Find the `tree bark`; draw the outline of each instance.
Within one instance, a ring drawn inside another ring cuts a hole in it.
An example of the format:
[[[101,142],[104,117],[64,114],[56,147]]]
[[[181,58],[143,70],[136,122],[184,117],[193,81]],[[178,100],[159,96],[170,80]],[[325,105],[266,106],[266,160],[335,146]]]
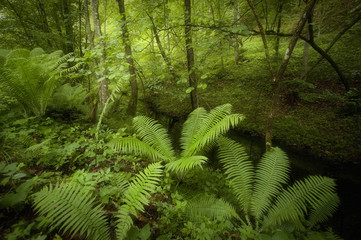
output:
[[[85,17],[86,29],[87,35],[90,45],[90,49],[93,49],[94,47],[94,40],[93,35],[91,29],[90,21],[89,10],[89,4],[88,0],[84,0],[84,9]]]
[[[74,45],[73,45],[75,41],[73,29],[73,23],[70,16],[71,16],[71,12],[68,0],[62,0],[63,10],[63,19],[65,27],[66,42],[65,47],[66,45],[66,51],[67,53],[72,52],[74,52]]]
[[[240,59],[239,46],[239,39],[237,33],[235,36],[234,42],[234,50],[235,64],[238,64]],[[234,22],[236,25],[236,26],[239,24],[237,24],[239,16],[238,5],[238,0],[235,0],[234,3],[234,14],[233,18]]]
[[[359,16],[356,18],[340,32],[337,35],[332,41],[324,52],[327,53],[342,36],[358,22],[361,20],[361,15],[357,15]],[[317,62],[313,65],[307,73],[307,76],[324,58],[321,54],[321,58],[319,58]]]
[[[123,42],[125,46],[125,55],[129,66],[129,70],[130,76],[129,80],[131,88],[131,97],[128,104],[127,113],[131,116],[135,116],[136,114],[137,105],[138,97],[138,86],[136,78],[136,70],[134,61],[132,56],[132,52],[130,39],[127,24],[125,12],[125,7],[124,0],[117,0],[119,8],[119,12],[121,17],[122,25],[122,36]]]
[[[185,28],[186,48],[187,62],[187,66],[189,77],[189,87],[193,88],[193,89],[190,93],[191,103],[192,109],[196,109],[199,106],[197,90],[197,82],[196,75],[194,67],[195,60],[194,59],[194,52],[192,44],[192,36],[191,15],[191,0],[184,0],[185,10],[184,14],[185,22]]]
[[[147,14],[150,19],[152,23],[152,32],[156,40],[158,48],[164,61],[166,64],[169,72],[172,76],[175,81],[177,78],[177,77],[171,64],[171,62],[170,60],[166,54],[161,41],[160,40],[157,28],[154,21],[153,17],[149,14],[147,12]]]
[[[279,108],[280,93],[279,82],[281,81],[286,70],[292,53],[297,42],[308,18],[312,11],[315,5],[317,0],[312,0],[306,7],[296,27],[292,38],[285,53],[283,60],[278,70],[276,75],[273,80],[272,87],[272,103],[270,111],[267,117],[265,142],[266,140],[266,151],[270,150],[272,146],[272,141],[273,133],[272,135],[274,117],[276,112]]]
[[[270,53],[269,55],[269,50],[266,38],[264,29],[254,5],[252,1],[253,0],[247,0],[248,4],[250,7],[252,11],[258,26],[260,32],[264,47],[265,52],[266,60],[268,64],[269,71],[272,77],[273,78],[274,78],[274,74],[271,62]]]
[[[98,38],[98,44],[99,46],[102,50],[102,54],[98,61],[98,66],[103,64],[105,60],[106,56],[106,52],[104,42],[101,38],[102,36],[101,28],[99,18],[98,5],[97,0],[91,0],[92,13],[93,15],[94,31],[95,37]],[[107,101],[109,96],[108,89],[108,85],[109,79],[105,76],[107,75],[106,70],[101,74],[101,75],[96,77],[99,79],[103,78],[103,80],[99,82],[99,100],[102,107],[104,107]]]

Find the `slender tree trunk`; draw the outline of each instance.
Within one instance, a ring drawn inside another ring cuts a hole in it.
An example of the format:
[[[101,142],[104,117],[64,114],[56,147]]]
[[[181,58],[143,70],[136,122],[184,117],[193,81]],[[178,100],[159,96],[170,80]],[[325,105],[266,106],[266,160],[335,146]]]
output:
[[[234,50],[235,64],[238,64],[240,59],[239,46],[239,38],[237,34],[235,35],[234,44]],[[238,5],[238,0],[235,0],[234,3],[234,24],[239,25],[237,24],[239,16]]]
[[[83,13],[82,15],[83,10],[82,5],[82,1],[80,0],[78,0],[78,15],[79,31],[79,36],[78,40],[79,42],[79,46],[80,56],[83,56],[82,41],[82,17]]]
[[[280,38],[279,34],[281,30],[282,20],[282,13],[284,1],[283,0],[280,4],[279,8],[278,9],[278,15],[277,28],[276,32],[277,31],[276,41],[275,48],[275,56],[277,57],[279,56],[279,52]]]
[[[102,50],[102,55],[99,60],[98,65],[102,65],[105,60],[106,56],[106,52],[104,42],[101,38],[102,36],[100,23],[99,18],[98,5],[97,0],[91,0],[92,13],[93,15],[94,31],[95,37],[98,38],[98,44],[99,46]],[[104,107],[108,99],[108,78],[105,77],[107,73],[106,74],[106,70],[99,76],[97,76],[98,79],[103,78],[105,78],[103,80],[99,82],[99,98],[101,106]]]
[[[340,32],[337,35],[332,41],[324,52],[327,53],[342,36],[351,28],[358,22],[361,20],[361,15],[360,15],[356,18]],[[324,58],[321,54],[321,58],[319,58],[317,62],[313,65],[307,73],[308,75]]]
[[[282,62],[275,77],[274,76],[272,87],[272,103],[270,111],[268,115],[266,126],[266,150],[269,151],[272,145],[272,133],[274,117],[276,112],[279,108],[280,100],[280,92],[279,83],[282,79],[285,72],[287,68],[291,55],[303,29],[307,20],[313,9],[317,0],[312,0],[307,6],[304,11],[298,23],[291,40],[286,51]]]
[[[265,52],[266,60],[268,64],[269,71],[272,77],[273,78],[274,78],[274,74],[272,66],[271,61],[270,55],[265,33],[264,28],[257,13],[254,5],[252,1],[253,0],[247,0],[248,4],[250,7],[252,11],[258,26],[260,32],[264,47]]]
[[[90,21],[89,10],[89,4],[88,0],[84,0],[84,10],[85,16],[86,30],[88,38],[90,45],[90,49],[93,49],[94,47],[94,40],[93,35],[91,29]]]
[[[158,31],[153,18],[150,14],[147,13],[147,14],[150,19],[152,23],[152,32],[154,37],[155,37],[157,44],[159,50],[163,59],[167,66],[169,72],[172,76],[175,81],[177,78],[173,68],[170,60],[166,54],[161,41],[159,37]]]
[[[123,42],[125,46],[125,54],[129,67],[130,78],[129,80],[131,88],[131,97],[128,104],[127,113],[131,116],[135,116],[136,114],[137,105],[138,97],[138,86],[136,78],[136,70],[134,61],[132,56],[132,52],[131,45],[127,23],[126,19],[125,10],[124,0],[117,0],[119,8],[119,12],[121,17],[122,25],[122,36]]]
[[[73,29],[73,23],[71,19],[71,12],[68,0],[62,0],[63,10],[63,19],[65,27],[66,43],[66,51],[67,53],[72,52],[74,52],[74,45],[73,45],[75,41]]]
[[[192,37],[191,16],[191,0],[184,0],[185,7],[185,11],[184,15],[185,19],[185,31],[186,45],[187,61],[187,65],[189,77],[189,87],[193,88],[193,89],[190,93],[192,109],[196,109],[199,106],[197,90],[197,81],[194,66],[195,61],[194,60],[194,52],[192,44]]]
[[[50,48],[54,47],[53,46],[52,42],[49,40],[51,39],[50,37],[52,32],[51,32],[47,18],[47,14],[43,3],[41,0],[39,1],[37,1],[37,5],[40,19],[41,19],[42,24],[43,28],[43,31],[47,34],[46,39],[47,37],[47,42]]]

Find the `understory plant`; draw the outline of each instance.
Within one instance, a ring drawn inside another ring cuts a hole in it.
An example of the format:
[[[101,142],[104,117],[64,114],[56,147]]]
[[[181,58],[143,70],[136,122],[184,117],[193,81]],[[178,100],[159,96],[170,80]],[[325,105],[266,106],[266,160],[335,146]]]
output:
[[[97,199],[95,189],[87,187],[75,181],[58,182],[55,186],[52,185],[46,186],[40,191],[34,194],[34,205],[35,209],[40,215],[44,217],[40,225],[49,226],[51,230],[56,230],[61,231],[65,234],[69,234],[73,237],[79,235],[88,239],[95,239],[104,240],[111,239],[111,225],[107,216],[107,211]],[[155,191],[163,171],[163,166],[159,163],[153,163],[135,176],[129,183],[127,178],[120,174],[115,174],[111,182],[121,194],[120,199],[116,198],[117,214],[115,214],[116,235],[118,239],[125,239],[129,230],[133,224],[132,216],[138,216],[138,214],[144,211],[144,205],[149,204],[151,194]]]
[[[36,48],[31,51],[24,49],[14,49],[4,56],[0,56],[0,85],[6,94],[16,99],[28,115],[43,116],[54,91],[60,84],[64,75],[79,68],[81,64],[76,65],[72,67],[68,67],[67,61],[71,56],[70,54],[64,55],[62,51],[55,51],[47,55],[41,48]]]
[[[213,146],[218,138],[226,133],[233,127],[237,126],[244,118],[242,114],[231,114],[232,105],[226,104],[217,107],[208,112],[203,108],[198,108],[191,112],[188,117],[183,126],[180,141],[180,153],[173,148],[170,138],[165,129],[157,121],[145,116],[141,116],[135,117],[133,121],[135,130],[138,135],[118,138],[111,141],[110,145],[123,153],[128,153],[140,155],[148,158],[154,161],[161,161],[166,163],[166,169],[177,174],[179,178],[183,178],[186,173],[192,169],[202,166],[208,159],[203,154]]]
[[[256,169],[240,144],[228,138],[222,138],[218,141],[219,149],[219,158],[224,167],[231,188],[237,200],[237,204],[235,208],[223,199],[199,196],[187,204],[187,214],[194,217],[205,216],[211,218],[222,217],[228,219],[233,219],[240,222],[239,232],[241,239],[338,239],[332,232],[317,232],[313,231],[318,224],[328,219],[336,209],[339,203],[339,198],[335,192],[336,186],[335,181],[331,178],[319,176],[310,176],[302,180],[298,180],[286,188],[289,178],[290,164],[286,155],[280,148],[274,148],[269,152],[265,153]]]

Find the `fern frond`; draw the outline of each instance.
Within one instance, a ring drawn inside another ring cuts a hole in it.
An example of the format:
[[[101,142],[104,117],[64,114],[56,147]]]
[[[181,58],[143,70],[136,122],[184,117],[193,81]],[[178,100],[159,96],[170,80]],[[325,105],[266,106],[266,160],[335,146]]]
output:
[[[166,165],[167,170],[175,173],[180,176],[182,176],[190,170],[196,167],[202,167],[202,163],[203,164],[208,160],[207,157],[203,156],[191,156],[189,157],[183,157],[177,160],[171,162]]]
[[[121,173],[113,173],[113,174],[110,180],[111,180],[112,184],[116,186],[117,187],[119,192],[123,193],[128,189],[129,185],[129,174],[128,174],[124,172],[119,172]]]
[[[219,156],[221,163],[223,163],[226,170],[225,173],[227,175],[227,179],[230,179],[230,184],[236,196],[240,203],[242,208],[246,214],[249,212],[252,198],[252,186],[254,175],[253,167],[251,161],[250,162],[244,148],[238,143],[233,140],[223,137],[218,140],[219,150]]]
[[[86,233],[87,238],[96,240],[101,239],[110,239],[109,230],[107,224],[106,216],[100,212],[104,211],[100,205],[95,205],[95,199],[92,195],[91,192],[74,183],[57,183],[55,187],[51,185],[34,194],[34,200],[35,210],[41,215],[45,217],[42,224],[51,224],[52,228],[53,229],[58,227],[65,232],[69,231],[73,236],[78,232],[82,235]]]
[[[184,122],[182,131],[182,135],[180,139],[180,144],[181,142],[182,149],[188,149],[190,144],[194,140],[194,136],[199,129],[201,128],[203,120],[204,120],[207,115],[207,111],[204,108],[200,107],[191,112],[188,117],[186,121]]]
[[[133,119],[134,128],[140,136],[143,141],[151,146],[164,156],[166,161],[168,161],[173,158],[175,154],[169,137],[166,131],[163,126],[156,121],[148,117],[144,116],[138,116]]]
[[[205,195],[201,195],[195,197],[187,203],[185,211],[187,217],[189,217],[192,219],[196,219],[200,217],[207,217],[212,219],[216,219],[218,217],[223,217],[224,219],[239,218],[238,214],[233,206],[224,200],[219,198],[215,198],[214,196]]]
[[[307,236],[305,236],[304,240],[342,240],[342,238],[341,238],[331,231],[325,232],[318,232],[310,231],[312,232],[308,232]]]
[[[243,120],[244,116],[240,114],[230,114],[231,110],[231,104],[226,104],[218,107],[210,111],[202,122],[202,126],[197,132],[189,143],[188,147],[187,149],[183,149],[182,156],[190,156],[194,154],[200,153],[206,146],[216,141],[218,137],[222,136],[224,134],[231,128],[237,125]]]
[[[310,230],[313,227],[317,224],[326,221],[335,212],[340,202],[340,200],[337,194],[335,193],[330,193],[330,195],[325,198],[319,199],[316,201],[312,202],[312,207],[311,212],[309,217],[308,226]]]
[[[133,224],[132,219],[129,215],[136,215],[140,212],[144,212],[144,206],[149,204],[150,195],[155,189],[160,180],[163,170],[163,166],[159,163],[155,163],[149,165],[144,171],[139,173],[135,179],[130,184],[128,189],[124,193],[124,204],[120,208],[117,215],[117,231],[116,229],[118,239],[124,239],[128,231]]]
[[[123,153],[130,153],[139,155],[147,157],[154,160],[163,160],[167,161],[170,159],[168,159],[163,155],[147,143],[138,139],[134,137],[124,137],[122,138],[114,139],[110,141],[108,145],[119,151]]]
[[[277,225],[283,222],[289,221],[294,222],[298,222],[300,218],[303,218],[307,212],[307,206],[316,207],[320,202],[334,206],[333,200],[335,202],[334,194],[336,185],[334,180],[330,178],[326,177],[316,176],[311,176],[301,181],[297,181],[290,187],[285,191],[282,192],[280,196],[278,196],[275,203],[271,209],[270,209],[265,221],[268,224]],[[334,209],[331,207],[324,207],[327,209]]]
[[[282,184],[286,184],[289,178],[289,174],[290,166],[287,156],[280,148],[273,148],[272,150],[264,154],[262,158],[256,171],[254,191],[252,205],[252,210],[255,217],[258,220],[266,213],[270,206],[274,197],[276,197],[282,189]]]

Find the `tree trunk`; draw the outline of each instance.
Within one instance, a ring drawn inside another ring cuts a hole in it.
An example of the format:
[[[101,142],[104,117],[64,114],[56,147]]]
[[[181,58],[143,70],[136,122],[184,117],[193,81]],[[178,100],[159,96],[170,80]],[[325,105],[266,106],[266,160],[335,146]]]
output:
[[[185,19],[185,32],[186,46],[187,62],[187,66],[189,77],[189,87],[193,88],[193,89],[190,93],[191,103],[192,109],[196,109],[199,106],[197,90],[197,82],[196,75],[194,67],[194,53],[192,43],[192,36],[191,15],[191,1],[189,0],[184,0],[185,7],[185,11],[184,15]]]
[[[240,59],[239,46],[239,38],[237,34],[235,35],[234,44],[234,50],[235,64],[238,64]],[[237,27],[238,24],[237,24],[239,16],[238,5],[238,0],[235,0],[234,5],[234,23]]]
[[[273,123],[275,114],[279,107],[280,94],[279,83],[282,79],[287,67],[290,58],[294,48],[301,34],[306,22],[314,7],[317,0],[312,0],[307,6],[304,11],[298,23],[292,38],[285,53],[283,60],[280,66],[276,75],[273,80],[272,87],[272,103],[270,111],[268,115],[266,126],[266,151],[270,151],[272,144],[272,135]]]
[[[86,29],[87,35],[90,45],[90,49],[93,49],[94,47],[94,40],[93,35],[91,29],[90,21],[89,10],[88,6],[89,6],[88,0],[84,0],[84,9],[85,17]]]
[[[66,45],[66,51],[67,53],[72,52],[74,52],[74,45],[73,45],[75,41],[73,30],[73,23],[71,19],[71,12],[68,0],[62,0],[63,10],[63,19],[65,27],[66,42],[65,47]]]
[[[278,59],[279,53],[280,38],[279,34],[281,30],[282,20],[282,13],[284,1],[283,0],[280,4],[279,8],[278,9],[278,13],[277,13],[278,15],[277,30],[276,29],[277,32],[275,48],[275,55]]]
[[[78,0],[78,15],[79,31],[79,39],[78,37],[79,44],[79,48],[80,56],[83,56],[82,39],[82,12],[83,10],[82,5],[82,1],[80,0]]]
[[[172,76],[175,81],[177,78],[173,68],[170,60],[166,54],[161,41],[160,40],[157,28],[154,21],[153,17],[149,14],[147,14],[150,19],[152,23],[152,32],[156,40],[158,48],[165,63],[166,63],[169,72]]]
[[[269,71],[272,77],[273,78],[274,78],[274,74],[271,62],[270,53],[269,55],[269,50],[265,34],[264,28],[257,13],[254,5],[252,1],[253,0],[247,0],[248,4],[250,7],[252,11],[258,26],[260,32],[264,47],[265,52],[266,60],[268,64]]]
[[[105,60],[106,56],[106,52],[104,42],[101,38],[102,34],[101,32],[101,28],[99,19],[98,6],[97,0],[91,0],[91,4],[93,17],[94,29],[95,37],[98,38],[98,44],[99,46],[102,50],[102,54],[99,60],[98,61],[98,66],[103,64]],[[106,77],[107,74],[105,69],[105,71],[99,76],[97,76],[98,79],[103,78],[103,80],[99,82],[99,100],[102,107],[104,107],[107,101],[108,97],[108,81],[110,81]]]
[[[136,70],[134,62],[132,55],[131,43],[130,41],[129,32],[127,27],[127,23],[126,19],[125,10],[124,0],[117,0],[119,8],[119,12],[121,17],[122,25],[122,36],[123,42],[125,46],[125,54],[129,67],[130,78],[129,80],[131,88],[131,97],[128,104],[127,113],[131,116],[135,116],[136,114],[137,105],[138,97],[138,85],[136,79]]]

